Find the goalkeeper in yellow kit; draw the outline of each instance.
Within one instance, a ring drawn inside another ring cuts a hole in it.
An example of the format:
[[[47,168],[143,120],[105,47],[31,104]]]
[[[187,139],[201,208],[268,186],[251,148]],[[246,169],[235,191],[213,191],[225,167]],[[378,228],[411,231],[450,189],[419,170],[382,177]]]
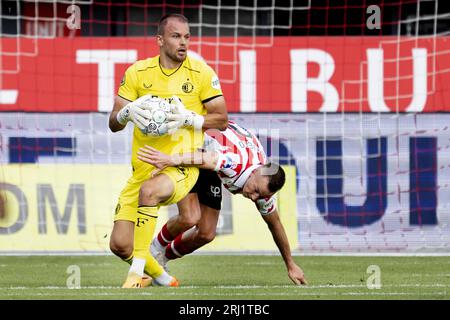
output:
[[[228,122],[226,106],[217,76],[211,68],[205,63],[187,56],[190,33],[187,19],[183,15],[171,14],[161,18],[158,29],[157,40],[161,54],[152,58],[138,61],[128,68],[122,80],[109,121],[109,127],[114,132],[122,130],[130,120],[135,125],[132,148],[132,167],[133,173],[119,197],[110,242],[112,252],[131,265],[128,275],[123,287],[130,288],[146,286],[150,275],[154,285],[169,286],[178,286],[177,280],[168,274],[163,269],[150,254],[149,247],[152,240],[160,206],[176,203],[185,197],[195,184],[199,173],[197,168],[180,166],[167,168],[157,175],[151,176],[155,167],[137,159],[137,150],[147,144],[168,154],[191,152],[203,145],[203,129],[212,128],[225,129]],[[176,135],[150,136],[142,132],[149,123],[149,113],[141,97],[150,95],[168,100],[176,106],[175,114],[169,115],[168,127]]]

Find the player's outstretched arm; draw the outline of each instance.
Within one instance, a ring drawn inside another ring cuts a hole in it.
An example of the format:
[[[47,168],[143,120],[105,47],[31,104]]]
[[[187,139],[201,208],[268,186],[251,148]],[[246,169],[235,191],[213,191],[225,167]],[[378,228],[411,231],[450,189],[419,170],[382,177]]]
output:
[[[269,229],[278,248],[283,258],[288,271],[288,276],[295,284],[300,285],[306,285],[307,283],[303,270],[295,263],[292,257],[289,244],[288,239],[283,226],[281,223],[277,210],[275,208],[275,211],[271,213],[266,215],[261,215],[267,224]]]
[[[140,148],[137,154],[138,159],[147,163],[154,165],[158,169],[156,173],[162,170],[167,167],[183,165],[188,166],[195,166],[204,169],[213,170],[217,164],[218,158],[217,153],[211,152],[204,152],[198,151],[190,153],[167,155],[148,145],[143,146],[145,147]]]

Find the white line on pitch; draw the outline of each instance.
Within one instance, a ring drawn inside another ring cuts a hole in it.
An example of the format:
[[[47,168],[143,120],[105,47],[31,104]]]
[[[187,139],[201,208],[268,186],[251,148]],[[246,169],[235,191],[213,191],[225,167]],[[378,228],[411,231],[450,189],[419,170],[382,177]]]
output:
[[[126,293],[121,292],[113,293],[103,292],[105,293],[91,293],[87,292],[79,293],[77,294],[75,290],[73,293],[54,293],[50,292],[46,293],[37,293],[27,294],[27,296],[81,296],[129,296],[133,293],[140,296],[152,296],[154,295],[159,297],[164,296],[171,296],[175,297],[180,296],[224,296],[228,297],[241,296],[248,296],[248,293],[199,293],[161,292],[148,292],[142,291]],[[384,292],[349,292],[345,293],[339,292],[323,292],[319,293],[309,292],[299,292],[294,294],[285,292],[279,293],[255,293],[251,295],[255,296],[276,297],[297,295],[298,296],[344,296],[348,295],[353,296],[438,296],[446,296],[450,294],[444,290],[444,292],[422,293],[396,292],[382,293]],[[20,293],[12,292],[2,296],[24,296]]]
[[[305,286],[283,285],[239,285],[235,286],[231,285],[221,285],[217,286],[181,286],[173,290],[202,289],[234,289],[232,290],[241,289],[284,289],[297,290],[320,289],[324,288],[335,289],[362,288],[367,288],[367,285],[311,285]],[[0,290],[66,290],[70,288],[64,286],[42,286],[38,287],[19,286],[15,287],[0,287]],[[429,288],[443,287],[442,288],[450,287],[450,284],[400,284],[396,285],[382,285],[382,288],[410,288],[412,287]],[[80,290],[95,290],[99,289],[106,290],[111,290],[123,289],[119,286],[81,286]],[[72,290],[79,290],[77,289],[69,289]]]

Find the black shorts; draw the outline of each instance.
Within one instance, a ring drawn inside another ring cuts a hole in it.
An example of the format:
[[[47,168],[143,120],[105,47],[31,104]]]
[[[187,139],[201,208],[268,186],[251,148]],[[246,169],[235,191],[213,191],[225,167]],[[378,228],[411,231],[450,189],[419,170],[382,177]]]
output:
[[[209,207],[217,210],[221,210],[222,194],[222,187],[220,179],[215,171],[200,169],[199,172],[199,176],[197,181],[193,188],[191,189],[190,193],[197,193],[198,198],[200,203]]]

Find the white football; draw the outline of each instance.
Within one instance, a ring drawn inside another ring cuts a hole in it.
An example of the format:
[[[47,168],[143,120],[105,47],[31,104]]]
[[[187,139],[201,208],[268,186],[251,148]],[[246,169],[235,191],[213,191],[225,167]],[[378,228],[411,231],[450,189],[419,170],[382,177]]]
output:
[[[167,116],[170,112],[171,108],[169,103],[163,99],[155,97],[145,101],[147,109],[150,111],[150,122],[148,126],[141,131],[146,135],[159,136],[166,134],[168,132],[167,123]]]

